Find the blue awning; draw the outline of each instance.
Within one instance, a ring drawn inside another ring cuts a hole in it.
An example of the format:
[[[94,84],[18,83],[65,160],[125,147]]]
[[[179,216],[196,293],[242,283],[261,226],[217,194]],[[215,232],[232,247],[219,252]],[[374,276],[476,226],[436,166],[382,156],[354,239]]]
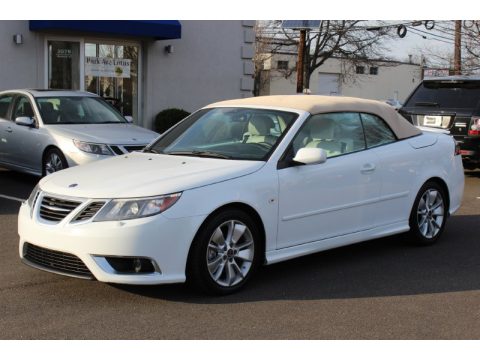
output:
[[[90,33],[99,33],[104,34],[154,38],[155,40],[177,39],[181,38],[181,25],[179,21],[175,20],[29,20],[29,27],[31,31],[68,31]]]

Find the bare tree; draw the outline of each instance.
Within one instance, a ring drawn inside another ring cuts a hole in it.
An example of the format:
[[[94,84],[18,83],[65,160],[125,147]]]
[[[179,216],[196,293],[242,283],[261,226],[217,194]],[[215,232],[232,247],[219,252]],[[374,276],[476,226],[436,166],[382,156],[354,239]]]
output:
[[[281,23],[281,21],[268,20],[270,21],[257,21],[255,27],[255,54],[253,59],[254,65],[254,95],[257,96],[260,94],[260,89],[263,88],[268,81],[268,75],[265,70],[265,64],[277,53],[288,46],[292,46],[296,49],[297,45],[297,41],[287,39],[282,31],[275,31]]]
[[[309,83],[312,73],[323,64],[331,57],[340,57],[347,60],[352,64],[359,63],[367,64],[373,59],[387,59],[384,55],[386,49],[384,45],[384,40],[391,35],[391,28],[387,26],[376,26],[373,30],[366,21],[357,21],[345,20],[341,21],[333,20],[321,20],[318,28],[308,30],[307,34],[304,58],[304,87],[309,89]],[[296,46],[299,41],[299,31],[282,29],[280,21],[273,21],[263,28],[263,35],[258,36],[257,41],[261,43],[258,39],[263,37],[265,43],[269,43],[270,47],[274,47],[277,52],[286,48],[291,50],[292,46]]]
[[[477,72],[480,70],[480,20],[463,20],[463,26],[462,30],[463,34],[463,45],[465,49],[464,64],[466,69],[468,73]]]

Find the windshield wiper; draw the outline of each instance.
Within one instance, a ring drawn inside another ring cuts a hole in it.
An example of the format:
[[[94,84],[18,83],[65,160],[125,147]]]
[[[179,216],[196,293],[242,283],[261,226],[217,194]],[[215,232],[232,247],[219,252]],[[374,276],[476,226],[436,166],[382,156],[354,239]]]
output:
[[[142,152],[145,153],[150,153],[159,154],[156,150],[149,148],[144,148]]]
[[[415,106],[439,106],[439,104],[435,102],[417,102],[416,101]]]
[[[204,157],[218,158],[225,159],[231,159],[231,157],[227,155],[215,152],[209,151],[201,151],[196,150],[192,151],[176,151],[165,153],[167,155],[193,156]]]

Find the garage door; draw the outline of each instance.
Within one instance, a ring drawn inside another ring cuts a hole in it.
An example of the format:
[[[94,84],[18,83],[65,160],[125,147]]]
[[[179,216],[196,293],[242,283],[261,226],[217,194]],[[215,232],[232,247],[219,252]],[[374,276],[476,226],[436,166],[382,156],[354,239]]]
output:
[[[319,73],[318,87],[317,94],[320,95],[340,95],[340,74],[323,73]]]

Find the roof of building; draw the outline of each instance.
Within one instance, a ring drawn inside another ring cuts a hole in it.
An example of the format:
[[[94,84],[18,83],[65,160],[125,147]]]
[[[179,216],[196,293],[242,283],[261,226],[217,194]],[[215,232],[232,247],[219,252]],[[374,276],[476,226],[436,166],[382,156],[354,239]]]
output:
[[[311,114],[338,112],[358,112],[374,114],[385,120],[399,140],[417,135],[422,132],[396,112],[394,108],[387,104],[379,101],[351,97],[331,96],[307,95],[282,95],[280,96],[264,96],[230,100],[214,103],[207,107],[224,107],[231,106],[235,107],[239,106],[244,107],[253,106],[257,107],[282,108],[305,111]]]

